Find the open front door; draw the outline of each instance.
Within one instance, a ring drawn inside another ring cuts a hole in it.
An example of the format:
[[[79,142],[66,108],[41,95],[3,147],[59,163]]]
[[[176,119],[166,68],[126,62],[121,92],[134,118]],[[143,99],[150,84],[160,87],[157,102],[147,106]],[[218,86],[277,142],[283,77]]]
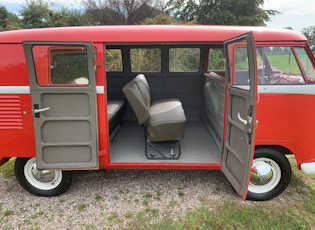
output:
[[[249,33],[242,36],[229,40],[225,42],[225,48],[227,72],[228,76],[228,84],[227,88],[228,92],[228,108],[226,120],[226,129],[224,150],[222,160],[222,170],[225,175],[238,194],[246,199],[249,180],[250,169],[254,151],[253,148],[255,120],[256,88],[256,59],[254,42],[252,33]]]
[[[37,168],[42,169],[90,169],[98,167],[97,130],[96,90],[95,75],[93,60],[93,48],[91,43],[28,42],[23,42],[28,72],[33,110],[34,127],[36,147]]]

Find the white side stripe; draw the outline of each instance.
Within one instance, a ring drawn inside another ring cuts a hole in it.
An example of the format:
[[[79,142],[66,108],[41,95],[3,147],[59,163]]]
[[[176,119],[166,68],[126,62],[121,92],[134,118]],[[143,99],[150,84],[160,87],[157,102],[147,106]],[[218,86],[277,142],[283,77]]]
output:
[[[261,94],[298,94],[311,95],[315,95],[315,84],[306,84],[304,85],[259,85],[258,88],[258,92]],[[0,94],[30,94],[30,87],[28,86],[0,86]],[[105,93],[104,86],[96,86],[96,93],[99,94],[103,94]],[[236,87],[245,87],[243,86],[239,86],[239,85]]]
[[[0,94],[30,94],[30,87],[28,86],[0,86]],[[96,86],[96,93],[99,94],[103,94],[105,93],[104,88],[104,86]]]
[[[0,86],[0,94],[30,94],[30,87],[28,86]]]
[[[304,84],[302,85],[259,85],[258,88],[258,92],[261,94],[290,94],[311,95],[315,95],[315,84]]]

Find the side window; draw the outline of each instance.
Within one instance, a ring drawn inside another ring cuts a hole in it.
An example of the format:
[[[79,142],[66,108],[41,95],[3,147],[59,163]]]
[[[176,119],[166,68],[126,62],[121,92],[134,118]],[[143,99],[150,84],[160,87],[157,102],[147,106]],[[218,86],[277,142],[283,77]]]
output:
[[[87,58],[86,50],[83,48],[74,49],[72,48],[70,49],[65,49],[59,50],[61,49],[51,50],[50,53],[51,83],[55,85],[56,84],[63,84],[61,85],[67,84],[88,85],[89,81],[88,77],[89,75],[88,71]]]
[[[85,86],[89,84],[89,76],[87,54],[86,48],[83,46],[46,46],[41,45],[33,47],[33,52],[35,67],[37,83],[40,86],[72,86],[74,85]]]
[[[315,82],[315,70],[314,65],[309,56],[307,51],[302,47],[295,47],[294,49],[301,64],[304,72],[306,75],[307,80],[310,82]]]
[[[239,84],[244,85],[242,84],[248,85],[249,83],[249,70],[248,57],[247,48],[245,47],[237,47],[235,51],[234,59],[235,73],[235,80],[234,84],[238,85]]]
[[[305,82],[298,64],[294,54],[292,51],[291,47],[260,47],[256,49],[257,56],[258,74],[259,80],[259,84],[304,84]]]
[[[122,72],[123,70],[123,66],[122,53],[121,49],[106,49],[105,53],[106,67],[106,72]]]
[[[161,50],[158,48],[134,48],[130,50],[130,54],[131,70],[133,72],[160,72],[161,70]]]
[[[211,48],[209,49],[208,64],[208,71],[225,71],[225,61],[224,52],[223,48]]]
[[[200,68],[200,49],[198,48],[171,48],[169,51],[169,71],[172,72],[199,72]]]

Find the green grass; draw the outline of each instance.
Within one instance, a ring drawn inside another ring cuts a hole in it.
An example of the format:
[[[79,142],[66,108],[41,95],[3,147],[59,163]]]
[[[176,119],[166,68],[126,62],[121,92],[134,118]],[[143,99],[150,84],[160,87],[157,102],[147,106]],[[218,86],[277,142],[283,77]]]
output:
[[[11,158],[10,160],[0,167],[0,172],[4,177],[10,179],[8,178],[13,178],[14,176],[14,168],[15,158]]]
[[[188,212],[178,223],[175,223],[171,220],[164,220],[163,222],[153,225],[145,227],[145,229],[228,229],[301,229],[310,229],[312,225],[309,221],[297,208],[303,208],[301,207],[288,207],[276,209],[271,205],[266,205],[257,207],[256,205],[245,205],[239,202],[229,201],[218,207],[211,209],[207,206],[204,206]]]
[[[290,57],[286,54],[282,55],[283,54],[280,54],[276,55],[272,55],[268,56],[268,59],[274,70],[280,70],[285,73],[300,74],[301,74],[300,70],[294,56],[291,55],[291,59],[288,58]]]

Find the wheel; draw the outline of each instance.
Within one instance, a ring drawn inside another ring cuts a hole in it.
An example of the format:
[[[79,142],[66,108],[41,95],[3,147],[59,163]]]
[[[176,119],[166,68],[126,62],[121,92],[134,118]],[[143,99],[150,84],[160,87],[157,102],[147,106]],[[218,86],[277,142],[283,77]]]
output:
[[[291,167],[289,162],[285,155],[278,151],[271,149],[266,148],[256,149],[255,153],[251,171],[250,181],[248,191],[247,199],[257,201],[264,201],[269,200],[277,196],[283,192],[290,182],[291,178]]]
[[[70,187],[72,180],[72,172],[57,170],[38,170],[36,167],[36,158],[16,158],[15,165],[14,169],[16,178],[20,185],[29,192],[34,195],[39,196],[45,196],[47,197],[52,196],[56,196],[60,195],[66,191]]]

